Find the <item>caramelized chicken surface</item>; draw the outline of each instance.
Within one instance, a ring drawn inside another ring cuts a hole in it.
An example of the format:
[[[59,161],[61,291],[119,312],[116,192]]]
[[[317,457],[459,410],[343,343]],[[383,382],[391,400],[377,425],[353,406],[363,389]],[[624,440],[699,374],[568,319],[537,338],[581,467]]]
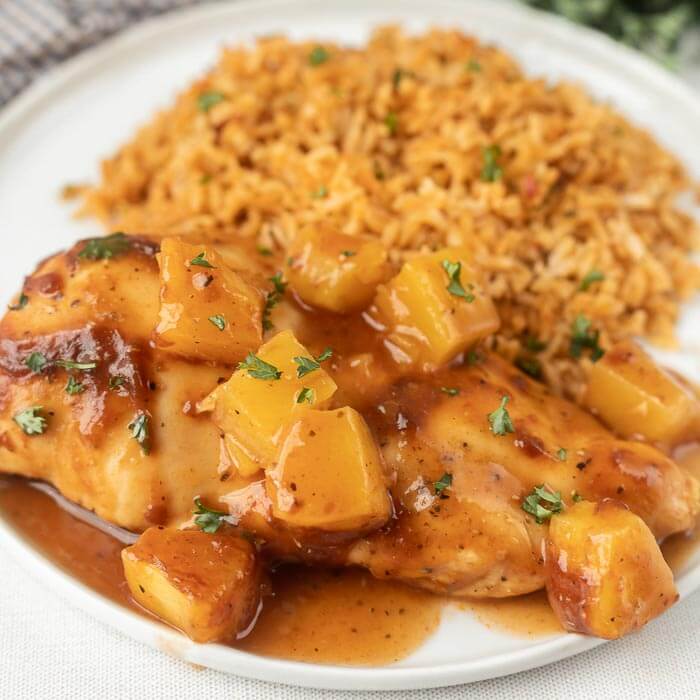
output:
[[[51,482],[66,496],[115,524],[140,532],[157,525],[133,554],[125,554],[130,587],[140,601],[202,642],[238,632],[256,606],[251,586],[227,586],[225,600],[198,590],[195,621],[186,621],[168,570],[152,566],[165,546],[178,553],[177,567],[186,567],[186,548],[198,547],[194,560],[208,556],[205,532],[254,540],[261,560],[270,565],[281,559],[318,564],[350,564],[442,594],[479,597],[517,596],[547,587],[552,600],[563,600],[560,588],[585,578],[588,559],[595,531],[625,532],[640,548],[637,562],[654,562],[667,606],[676,596],[655,542],[693,527],[700,511],[700,484],[655,445],[632,437],[626,423],[619,438],[588,412],[549,393],[545,387],[497,357],[466,350],[499,325],[494,306],[480,294],[476,273],[468,271],[471,284],[461,287],[462,253],[446,251],[456,262],[431,254],[389,281],[385,257],[373,251],[378,274],[362,277],[379,286],[380,306],[357,312],[369,296],[366,284],[353,295],[357,267],[341,260],[337,271],[322,283],[340,285],[324,293],[325,312],[307,305],[319,296],[318,284],[304,281],[304,264],[287,261],[299,283],[289,290],[271,261],[244,247],[197,246],[166,239],[162,248],[146,238],[85,241],[41,264],[0,324],[0,471]],[[583,502],[615,504],[633,519],[584,511],[593,524],[577,540],[581,573],[553,572],[553,553],[566,551],[567,542],[550,539],[551,523]],[[571,620],[571,606],[560,605],[562,622],[568,628],[615,637],[639,626],[661,611],[651,604],[629,624],[601,632],[592,624]],[[597,620],[598,603],[579,591],[578,606]],[[250,558],[251,547],[232,543],[230,552],[246,552],[246,570],[259,571]],[[143,577],[159,582],[156,592],[142,593]],[[654,596],[656,588],[636,585],[634,596]],[[222,607],[237,611],[234,624],[221,619]],[[596,383],[594,401],[605,395],[605,378]],[[683,436],[697,435],[697,425],[683,424]],[[682,386],[684,407],[698,401]],[[600,412],[614,430],[616,411]],[[303,249],[304,259],[314,260],[313,241]],[[179,542],[194,530],[203,535]],[[655,417],[667,410],[660,399]],[[324,233],[324,251],[334,250]],[[412,327],[412,308],[421,308]]]

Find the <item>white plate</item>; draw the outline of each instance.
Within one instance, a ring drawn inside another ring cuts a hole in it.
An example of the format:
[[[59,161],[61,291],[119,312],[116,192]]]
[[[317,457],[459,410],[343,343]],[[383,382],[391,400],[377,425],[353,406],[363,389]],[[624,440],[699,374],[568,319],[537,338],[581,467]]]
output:
[[[220,44],[247,41],[259,34],[285,33],[294,38],[310,37],[356,43],[365,39],[371,27],[395,21],[416,32],[430,25],[456,26],[502,46],[517,57],[531,75],[578,80],[601,99],[609,100],[634,121],[651,129],[667,146],[684,158],[695,157],[687,166],[700,177],[700,99],[665,70],[597,34],[517,6],[464,0],[400,0],[389,3],[375,0],[266,0],[205,6],[153,20],[69,62],[40,81],[0,115],[0,214],[4,241],[0,301],[7,301],[36,261],[80,237],[99,233],[95,223],[74,221],[57,196],[62,185],[96,179],[99,158],[109,154],[158,108],[168,105],[174,94],[215,60]],[[447,612],[437,633],[413,655],[394,665],[378,668],[350,668],[273,660],[215,645],[197,646],[178,634],[114,605],[57,569],[34,550],[0,518],[0,542],[30,570],[74,604],[131,637],[197,664],[264,680],[335,689],[394,689],[434,687],[485,679],[546,664],[596,646],[599,640],[564,634],[536,640],[520,639],[486,629],[466,613]],[[685,352],[672,356],[673,364],[700,381],[700,307],[686,311],[680,329]],[[700,551],[677,579],[682,597],[700,587]]]

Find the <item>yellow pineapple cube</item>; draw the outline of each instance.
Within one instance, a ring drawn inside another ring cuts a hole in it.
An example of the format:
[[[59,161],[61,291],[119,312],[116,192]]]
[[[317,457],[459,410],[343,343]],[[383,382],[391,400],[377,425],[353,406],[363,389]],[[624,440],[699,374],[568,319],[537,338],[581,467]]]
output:
[[[616,345],[591,367],[585,400],[588,406],[612,429],[624,437],[640,436],[649,441],[671,444],[698,434],[700,430],[700,403],[694,393],[671,374],[656,364],[652,358],[633,341],[624,341]]]
[[[622,503],[608,499],[598,503],[581,501],[552,517],[547,538],[545,563],[546,583],[550,603],[565,629],[610,639],[618,638],[642,626],[672,605],[678,598],[672,574],[652,533],[642,519],[633,513]]]
[[[286,274],[291,286],[303,301],[309,304],[338,313],[345,313],[361,309],[368,305],[375,293],[378,284],[387,279],[391,273],[391,268],[387,260],[387,251],[377,238],[363,235],[346,235],[328,227],[320,226],[300,233],[290,246]]]
[[[248,476],[269,465],[275,458],[279,435],[291,418],[312,408],[325,408],[338,387],[323,367],[323,361],[319,361],[302,345],[298,342],[291,331],[282,331],[261,346],[256,355],[250,357],[246,368],[240,366],[227,382],[216,389],[213,420],[224,433],[224,441],[230,456],[241,475]],[[314,368],[304,372],[303,366]]]
[[[280,441],[280,447],[275,466],[266,470],[266,488],[272,504],[272,516],[293,528],[337,533],[346,532],[355,535],[373,530],[384,524],[391,517],[392,505],[387,490],[382,457],[362,416],[352,408],[346,407],[327,411],[309,410],[290,423]]]
[[[458,248],[447,248],[434,253],[415,257],[405,263],[397,276],[379,288],[376,296],[374,313],[377,321],[385,327],[388,346],[397,361],[422,365],[427,370],[444,364],[479,341],[498,330],[500,322],[493,302],[479,287],[466,250]]]
[[[259,605],[261,573],[254,545],[231,531],[209,534],[199,530],[180,530],[172,528],[153,527],[145,531],[134,544],[122,550],[122,561],[128,586],[134,599],[145,608],[198,642],[206,642],[231,639],[250,624]]]
[[[155,331],[158,344],[163,350],[187,357],[230,364],[237,362],[262,342],[262,322],[264,299],[262,292],[244,281],[240,275],[228,267],[221,256],[210,246],[188,244],[177,238],[166,238],[162,241],[159,259],[161,284],[159,321]]]

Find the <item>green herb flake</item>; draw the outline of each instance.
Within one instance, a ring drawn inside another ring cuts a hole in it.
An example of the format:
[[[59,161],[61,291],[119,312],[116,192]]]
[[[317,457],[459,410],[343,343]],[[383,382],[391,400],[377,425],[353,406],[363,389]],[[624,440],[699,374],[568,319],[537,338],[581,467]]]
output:
[[[125,385],[126,379],[119,375],[112,375],[109,379],[108,386],[109,390],[115,390]]]
[[[473,58],[466,63],[465,69],[469,72],[478,73],[482,71],[482,67],[479,61]]]
[[[491,145],[483,149],[482,153],[483,163],[482,169],[480,177],[483,182],[494,182],[502,178],[503,172],[501,167],[498,162],[501,155],[501,148],[495,145]]]
[[[542,366],[539,360],[537,358],[521,355],[516,357],[514,364],[523,372],[534,379],[540,379],[542,375]]]
[[[225,512],[208,508],[203,505],[199,497],[194,499],[195,507],[192,512],[197,516],[194,520],[195,524],[204,532],[208,534],[214,534],[218,531],[228,514]]]
[[[210,262],[206,260],[205,252],[203,251],[190,261],[191,266],[192,265],[212,269],[216,269]]]
[[[208,320],[220,331],[224,331],[226,326],[226,322],[225,317],[221,314],[217,314],[212,316],[208,317]]]
[[[401,68],[396,68],[392,75],[392,85],[395,90],[399,88],[401,81],[405,73]]]
[[[315,67],[321,65],[325,63],[329,60],[330,56],[329,52],[321,46],[315,46],[309,55],[309,61],[310,65]]]
[[[21,293],[16,304],[7,305],[8,310],[13,311],[17,311],[21,310],[25,308],[29,301],[28,295]]]
[[[346,250],[342,251],[341,252],[341,256],[348,258],[357,255],[356,251]]]
[[[553,492],[543,485],[534,487],[533,492],[525,498],[522,504],[522,509],[529,514],[534,516],[537,523],[541,524],[550,519],[553,515],[561,512],[564,508],[564,504],[560,492]]]
[[[70,360],[60,359],[56,359],[53,364],[59,367],[66,369],[72,370],[87,371],[95,369],[97,366],[97,362],[79,362]]]
[[[547,343],[540,340],[535,336],[531,335],[526,335],[522,342],[524,348],[533,353],[538,353],[546,349]]]
[[[321,199],[327,197],[328,193],[328,189],[322,184],[319,188],[311,193],[311,197],[314,199]]]
[[[238,369],[246,370],[251,377],[263,380],[279,380],[282,374],[276,367],[266,362],[250,351],[243,361],[238,364]]]
[[[43,409],[43,406],[34,406],[24,409],[13,416],[13,420],[22,430],[26,434],[31,436],[42,434],[46,431],[47,421],[45,417],[40,414]]]
[[[448,473],[444,473],[438,481],[434,482],[434,490],[437,495],[442,495],[443,491],[451,487],[453,482],[453,478],[452,474]]]
[[[197,106],[200,112],[206,113],[217,104],[225,100],[225,96],[223,93],[216,91],[208,91],[199,95],[197,99]]]
[[[144,455],[148,455],[151,451],[150,428],[150,418],[145,412],[139,412],[128,426],[131,436],[138,442]]]
[[[450,294],[463,298],[470,304],[475,300],[475,296],[471,292],[473,285],[467,285],[470,291],[465,290],[460,280],[461,272],[461,262],[452,262],[448,260],[443,260],[441,264],[448,276],[449,282],[446,288]]]
[[[301,378],[314,371],[320,368],[320,363],[328,359],[332,356],[333,352],[331,348],[327,347],[321,354],[314,359],[309,357],[299,356],[294,357],[293,360],[298,365],[297,372],[297,377]]]
[[[268,279],[273,283],[274,290],[268,293],[266,298],[265,307],[263,313],[263,326],[264,330],[270,330],[274,327],[270,320],[270,314],[273,308],[280,302],[281,298],[286,291],[287,283],[283,282],[282,277],[282,273],[279,272]]]
[[[273,255],[273,251],[269,248],[261,245],[258,245],[256,249],[257,249],[257,251],[260,255],[265,257],[269,257]]]
[[[503,436],[509,433],[514,433],[515,429],[510,416],[506,408],[509,401],[509,396],[502,396],[499,407],[494,411],[488,415],[488,419],[492,433],[498,436]]]
[[[390,112],[385,116],[384,122],[391,136],[397,135],[398,127],[398,117],[395,112]]]
[[[333,354],[333,351],[331,347],[326,347],[316,358],[317,362],[322,362],[327,360],[331,358]]]
[[[556,452],[557,458],[561,461],[566,461],[568,456],[568,452],[566,448],[561,448]]]
[[[447,387],[443,386],[442,388],[441,386],[441,392],[446,394],[451,397],[457,396],[460,392],[461,391],[457,388],[453,387]]]
[[[579,288],[580,291],[587,291],[593,283],[605,280],[605,276],[604,273],[596,269],[594,269],[587,273],[584,277],[581,282]]]
[[[78,258],[93,260],[107,260],[130,249],[131,244],[126,234],[120,232],[116,232],[107,236],[100,238],[89,239],[78,254]]]
[[[32,372],[36,373],[40,373],[49,364],[47,359],[42,353],[38,352],[32,352],[25,360],[25,364]]]
[[[467,354],[466,359],[468,366],[474,366],[482,362],[484,358],[476,351],[470,350]]]
[[[85,386],[81,383],[77,381],[73,375],[68,376],[68,381],[65,388],[65,392],[70,395],[75,395],[83,393],[85,390]]]
[[[306,402],[313,405],[314,399],[314,392],[313,388],[303,387],[297,396],[296,403],[299,404]]]
[[[574,503],[577,503],[585,499],[576,491],[572,491],[572,499]]]
[[[590,320],[582,315],[578,315],[572,324],[570,345],[569,352],[572,357],[577,358],[581,357],[584,349],[590,349],[590,358],[592,362],[597,362],[606,352],[599,346],[599,331],[592,329]]]

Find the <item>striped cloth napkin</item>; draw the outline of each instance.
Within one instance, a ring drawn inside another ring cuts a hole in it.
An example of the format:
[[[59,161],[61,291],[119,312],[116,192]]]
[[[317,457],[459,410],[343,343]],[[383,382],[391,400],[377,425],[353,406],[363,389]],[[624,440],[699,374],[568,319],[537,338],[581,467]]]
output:
[[[6,103],[49,67],[96,43],[141,19],[187,5],[194,4],[202,0],[0,0],[0,106]]]

